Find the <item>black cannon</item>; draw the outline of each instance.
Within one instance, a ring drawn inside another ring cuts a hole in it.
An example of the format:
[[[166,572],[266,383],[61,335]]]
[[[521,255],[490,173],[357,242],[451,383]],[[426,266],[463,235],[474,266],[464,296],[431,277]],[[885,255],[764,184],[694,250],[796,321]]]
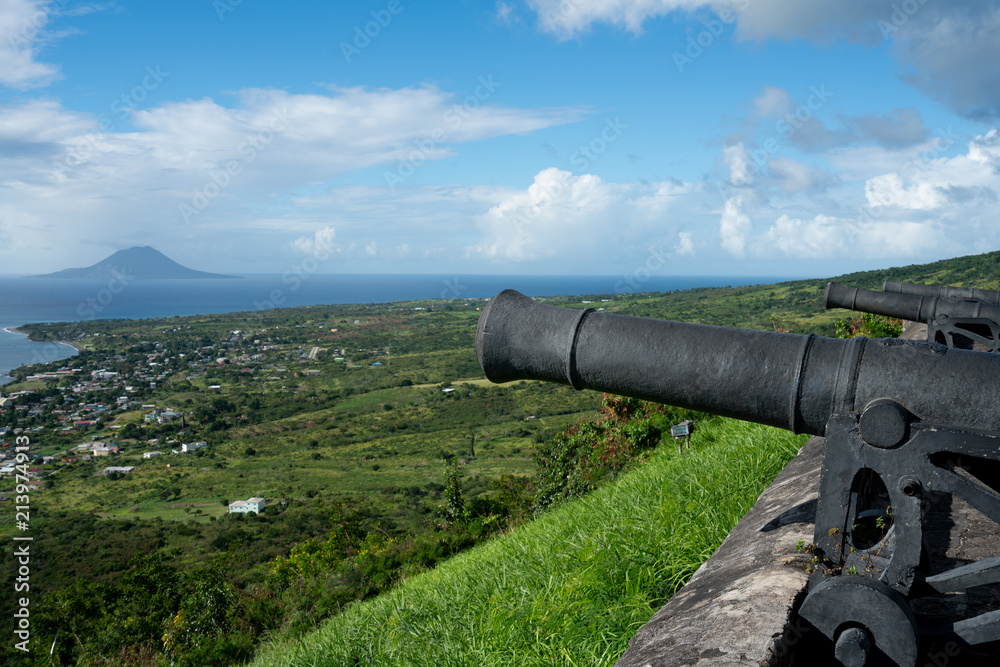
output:
[[[970,479],[962,461],[1000,462],[1000,356],[896,339],[833,339],[811,335],[745,330],[634,317],[539,304],[517,292],[508,289],[489,302],[479,320],[475,341],[480,364],[491,381],[539,379],[666,403],[827,437],[814,539],[818,554],[837,565],[837,572],[866,572],[874,576],[814,576],[800,614],[831,641],[843,664],[874,664],[878,661],[909,667],[916,662],[920,638],[940,632],[968,647],[1000,640],[1000,611],[961,618],[944,629],[918,627],[907,600],[1000,582],[1000,556],[964,566],[930,570],[923,545],[925,507],[931,497],[958,495],[995,523],[1000,523],[1000,482]],[[880,520],[885,532],[872,531]]]
[[[881,291],[888,293],[894,293],[945,298],[949,299],[969,301],[979,301],[994,305],[1000,305],[1000,291],[950,286],[937,286],[896,282],[885,280]]]
[[[958,348],[971,349],[977,344],[979,349],[994,352],[1000,351],[1000,306],[979,300],[961,300],[944,296],[920,295],[885,291],[881,292],[843,286],[832,282],[827,285],[824,295],[825,308],[842,308],[893,317],[928,324],[927,340]],[[918,285],[908,287],[927,287]],[[901,285],[896,283],[885,285]]]

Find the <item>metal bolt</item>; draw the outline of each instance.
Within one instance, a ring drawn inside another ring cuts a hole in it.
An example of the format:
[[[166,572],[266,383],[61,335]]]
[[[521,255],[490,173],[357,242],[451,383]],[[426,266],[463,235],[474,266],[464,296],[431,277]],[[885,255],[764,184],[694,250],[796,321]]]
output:
[[[904,478],[900,483],[900,489],[905,495],[910,496],[916,495],[921,492],[922,486],[920,480],[910,477],[912,478]]]

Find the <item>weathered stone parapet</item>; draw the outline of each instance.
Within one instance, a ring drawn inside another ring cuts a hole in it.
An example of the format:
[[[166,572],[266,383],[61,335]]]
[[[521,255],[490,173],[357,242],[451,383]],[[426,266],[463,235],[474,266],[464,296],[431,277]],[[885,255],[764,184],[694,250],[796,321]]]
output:
[[[768,487],[711,558],[703,564],[688,583],[638,632],[614,667],[676,667],[724,665],[783,667],[797,639],[794,623],[788,623],[798,598],[805,595],[809,557],[794,550],[800,540],[811,543],[825,440],[812,438]]]

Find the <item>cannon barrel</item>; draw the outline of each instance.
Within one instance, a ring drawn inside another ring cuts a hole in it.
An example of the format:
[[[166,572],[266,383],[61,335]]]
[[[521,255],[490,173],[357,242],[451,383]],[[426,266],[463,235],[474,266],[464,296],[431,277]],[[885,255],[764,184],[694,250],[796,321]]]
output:
[[[913,321],[930,323],[939,315],[963,319],[981,318],[1000,323],[1000,307],[979,301],[961,301],[947,298],[872,291],[858,288],[847,287],[830,282],[826,287],[824,295],[824,307],[829,308],[843,308]]]
[[[678,322],[559,307],[538,303],[515,291],[505,290],[489,302],[479,318],[476,336],[477,357],[487,377],[496,383],[529,378],[550,381],[684,407],[823,436],[828,419],[835,413],[859,412],[873,400],[892,398],[919,419],[937,424],[987,430],[1000,430],[1000,355],[969,352],[928,343],[890,339],[833,339],[820,336],[750,330]],[[959,387],[976,386],[976,391],[959,391]]]
[[[949,286],[936,286],[908,283],[894,282],[885,280],[881,291],[889,293],[907,294],[921,296],[938,297],[957,300],[978,301],[994,305],[1000,305],[1000,291]]]

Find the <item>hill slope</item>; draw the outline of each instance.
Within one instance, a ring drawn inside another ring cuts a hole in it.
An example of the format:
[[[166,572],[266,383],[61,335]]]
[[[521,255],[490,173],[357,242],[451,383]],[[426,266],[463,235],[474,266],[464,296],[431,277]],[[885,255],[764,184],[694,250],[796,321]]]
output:
[[[52,273],[30,277],[37,278],[80,279],[112,279],[116,278],[128,280],[135,279],[229,279],[239,277],[194,270],[181,265],[150,246],[137,247],[115,252],[105,259],[89,267],[66,269]]]
[[[679,457],[671,444],[663,446],[652,462],[585,497],[572,501],[497,539],[459,555],[376,599],[352,606],[303,639],[263,647],[253,666],[348,665],[612,665],[624,651],[631,637],[718,546],[807,438],[776,429],[715,417],[692,436],[692,453]]]

